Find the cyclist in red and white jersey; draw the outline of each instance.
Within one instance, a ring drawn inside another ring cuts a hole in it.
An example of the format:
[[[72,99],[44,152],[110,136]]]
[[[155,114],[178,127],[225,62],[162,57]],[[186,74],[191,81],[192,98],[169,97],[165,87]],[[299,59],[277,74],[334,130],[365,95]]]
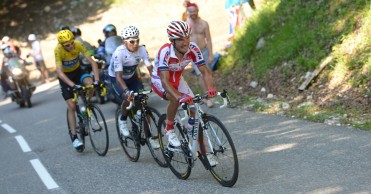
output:
[[[191,29],[187,23],[182,21],[172,21],[167,28],[167,32],[170,43],[166,43],[160,48],[155,57],[155,62],[152,73],[151,81],[153,90],[162,98],[169,101],[167,108],[167,124],[165,133],[169,141],[172,146],[180,146],[180,143],[174,131],[174,120],[179,104],[186,102],[192,104],[192,98],[194,95],[182,76],[183,71],[190,62],[194,62],[198,67],[203,76],[202,77],[204,82],[208,89],[208,96],[213,97],[218,93],[214,88],[212,75],[210,70],[206,65],[201,51],[197,45],[190,41],[190,37]],[[194,113],[192,113],[188,121],[188,128],[193,127],[194,121]]]

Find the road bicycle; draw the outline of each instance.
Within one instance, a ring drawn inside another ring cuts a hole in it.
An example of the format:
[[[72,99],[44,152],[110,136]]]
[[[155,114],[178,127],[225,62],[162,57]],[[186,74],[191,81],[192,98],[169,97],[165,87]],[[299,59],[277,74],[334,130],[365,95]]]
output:
[[[216,117],[210,114],[203,112],[200,105],[203,104],[203,99],[207,99],[207,94],[203,95],[198,94],[193,97],[194,105],[190,105],[187,103],[181,105],[177,113],[175,120],[175,127],[174,129],[181,143],[180,147],[175,147],[171,145],[163,134],[166,126],[166,114],[160,115],[158,126],[158,134],[160,142],[160,147],[171,171],[180,179],[187,179],[190,175],[195,162],[198,158],[202,163],[206,170],[209,170],[214,178],[223,186],[227,187],[231,187],[237,182],[239,171],[239,167],[237,155],[235,147],[231,137],[227,129],[221,121]],[[192,131],[188,131],[187,126],[186,128],[191,108],[195,111],[195,123]],[[217,94],[223,98],[223,104],[221,108],[226,107],[230,102],[226,91],[225,90],[221,93]],[[212,167],[209,161],[210,157],[214,162]]]
[[[152,90],[148,90],[146,91],[141,91],[138,93],[132,93],[132,100],[126,109],[128,110],[128,118],[127,127],[129,131],[130,135],[129,136],[125,136],[120,133],[119,122],[118,122],[122,114],[121,106],[118,106],[115,116],[116,126],[118,137],[121,145],[125,153],[130,161],[137,162],[139,158],[141,150],[141,146],[147,145],[153,158],[157,162],[159,166],[163,167],[167,167],[167,164],[159,147],[153,147],[151,141],[158,141],[157,130],[157,122],[160,115],[159,111],[152,107],[147,104],[148,94],[152,92]],[[137,114],[139,110],[140,114]]]
[[[73,93],[74,95],[73,102],[77,102],[76,107],[77,127],[77,135],[79,139],[84,145],[81,149],[77,149],[78,152],[83,152],[85,148],[85,137],[89,136],[91,144],[96,153],[101,156],[105,156],[108,150],[109,144],[109,139],[107,127],[105,119],[103,114],[99,107],[95,104],[90,102],[90,98],[89,91],[94,90],[96,86],[92,85],[82,86],[82,89],[80,91],[74,90]],[[106,91],[104,84],[102,84],[99,86],[101,93],[101,95],[105,95]],[[68,120],[68,109],[67,112],[67,116],[68,132],[71,139],[73,138]]]

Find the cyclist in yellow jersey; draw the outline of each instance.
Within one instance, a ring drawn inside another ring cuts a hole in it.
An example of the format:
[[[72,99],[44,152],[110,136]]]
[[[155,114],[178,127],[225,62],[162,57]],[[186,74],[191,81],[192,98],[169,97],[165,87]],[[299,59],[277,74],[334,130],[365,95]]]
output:
[[[99,72],[98,67],[96,63],[91,57],[89,53],[82,43],[74,40],[74,34],[69,30],[62,30],[57,33],[58,44],[54,50],[56,66],[56,70],[58,78],[60,83],[62,95],[68,106],[68,118],[69,124],[73,138],[72,139],[72,144],[75,149],[80,149],[84,146],[79,140],[76,134],[76,117],[75,119],[76,104],[72,101],[73,97],[73,89],[81,90],[82,86],[80,85],[99,85]],[[81,52],[89,61],[93,68],[95,81],[91,78],[90,74],[84,73],[80,67],[79,58]]]

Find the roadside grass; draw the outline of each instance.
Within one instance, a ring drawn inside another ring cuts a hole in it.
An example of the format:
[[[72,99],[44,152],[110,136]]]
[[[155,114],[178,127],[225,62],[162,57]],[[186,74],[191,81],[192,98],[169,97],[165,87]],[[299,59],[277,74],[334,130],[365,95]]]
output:
[[[250,75],[243,75],[247,78],[245,83],[254,80],[263,84],[270,79],[269,74],[274,68],[288,62],[293,65],[281,73],[288,79],[295,77],[291,75],[304,75],[306,71],[312,71],[319,66],[320,62],[329,55],[333,57],[325,72],[329,75],[322,75],[328,82],[326,87],[336,93],[340,91],[346,94],[350,88],[356,95],[366,99],[371,97],[371,1],[358,0],[348,1],[329,0],[325,1],[307,1],[303,0],[293,1],[272,0],[264,2],[245,23],[243,27],[237,31],[235,39],[232,45],[221,59],[219,67],[225,76],[234,71],[248,68]],[[345,109],[341,104],[331,108],[319,106],[301,107],[292,107],[287,114],[314,121],[322,122],[336,115],[347,115],[347,117],[340,116],[340,123],[351,125],[364,130],[371,130],[371,119],[366,107],[366,112],[358,111],[356,106]],[[270,111],[271,107],[263,105],[254,104],[254,109],[262,111]],[[245,103],[251,104],[251,98],[235,96]],[[256,48],[257,42],[265,42],[261,48]],[[358,119],[363,119],[362,123]]]

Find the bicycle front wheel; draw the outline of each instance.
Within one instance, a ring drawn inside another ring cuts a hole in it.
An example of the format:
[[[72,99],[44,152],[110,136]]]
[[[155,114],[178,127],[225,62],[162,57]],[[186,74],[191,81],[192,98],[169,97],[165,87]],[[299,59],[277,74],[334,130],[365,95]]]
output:
[[[205,127],[202,133],[200,133],[200,147],[202,155],[205,160],[209,161],[208,158],[212,157],[214,161],[214,166],[210,166],[209,170],[215,179],[223,186],[228,187],[232,187],[236,182],[238,178],[239,171],[239,167],[237,155],[235,147],[231,137],[229,133],[223,123],[213,115],[207,115],[202,117],[205,122]]]
[[[139,158],[141,146],[139,142],[135,140],[135,136],[138,136],[136,127],[135,129],[132,123],[130,116],[128,116],[127,125],[128,130],[129,128],[130,135],[128,136],[123,136],[120,131],[119,122],[119,120],[122,114],[122,111],[119,105],[117,109],[115,114],[116,130],[118,135],[119,141],[125,153],[126,154],[130,161],[137,162]]]
[[[144,120],[144,127],[148,129],[149,135],[146,135],[146,143],[149,149],[152,156],[159,166],[163,167],[167,167],[167,164],[165,159],[160,148],[159,147],[159,137],[157,131],[157,125],[158,125],[157,121],[159,120],[160,115],[159,111],[154,108],[150,107],[148,107],[149,113],[147,113],[147,116]]]
[[[99,107],[94,104],[89,104],[88,109],[89,113],[90,112],[88,120],[89,135],[91,142],[93,148],[97,154],[101,156],[105,156],[108,150],[109,144],[109,139],[107,127],[105,119],[103,114]]]
[[[160,116],[158,124],[158,133],[160,148],[167,163],[167,164],[175,176],[180,179],[186,179],[190,176],[191,172],[191,166],[193,158],[188,156],[185,151],[189,153],[188,142],[185,137],[185,134],[181,130],[179,124],[175,126],[176,128],[174,129],[182,145],[179,147],[173,147],[169,144],[168,140],[165,136],[164,131],[166,127],[166,113]]]

